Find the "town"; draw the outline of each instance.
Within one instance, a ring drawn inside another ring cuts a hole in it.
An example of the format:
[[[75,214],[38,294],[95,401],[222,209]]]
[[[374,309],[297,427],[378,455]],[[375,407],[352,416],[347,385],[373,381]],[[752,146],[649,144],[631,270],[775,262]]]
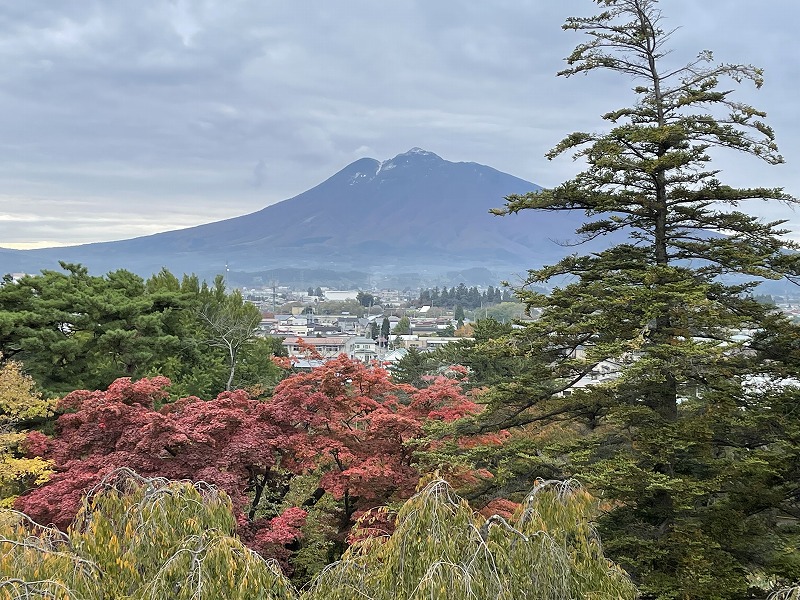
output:
[[[450,343],[471,338],[473,320],[490,317],[502,322],[530,319],[521,303],[517,302],[509,290],[491,287],[482,290],[477,287],[466,288],[462,283],[452,294],[457,302],[459,290],[463,290],[464,302],[470,309],[456,303],[452,308],[422,303],[431,301],[431,290],[378,290],[373,293],[359,290],[334,290],[320,287],[296,290],[289,287],[245,288],[240,291],[245,299],[261,309],[262,317],[257,332],[260,337],[279,337],[296,370],[310,369],[342,354],[365,363],[376,361],[383,366],[394,364],[405,356],[411,347],[419,351],[429,351]],[[439,299],[439,289],[434,289],[434,300]]]

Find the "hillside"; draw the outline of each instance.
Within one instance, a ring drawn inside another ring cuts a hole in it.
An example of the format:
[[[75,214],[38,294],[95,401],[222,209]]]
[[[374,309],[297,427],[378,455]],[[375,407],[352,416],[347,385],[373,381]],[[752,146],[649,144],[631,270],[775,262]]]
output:
[[[34,272],[44,268],[56,268],[58,260],[83,263],[96,273],[123,268],[147,275],[165,266],[176,272],[221,273],[226,263],[236,272],[257,273],[275,269],[304,269],[360,272],[374,275],[389,272],[445,273],[479,267],[504,277],[553,260],[568,251],[552,241],[569,239],[582,215],[547,214],[525,214],[503,218],[491,216],[488,209],[501,205],[505,195],[538,189],[537,185],[477,163],[447,161],[432,153],[416,148],[385,161],[365,158],[355,161],[319,185],[299,195],[247,215],[195,227],[126,240],[62,248],[25,251],[2,251],[0,270]]]

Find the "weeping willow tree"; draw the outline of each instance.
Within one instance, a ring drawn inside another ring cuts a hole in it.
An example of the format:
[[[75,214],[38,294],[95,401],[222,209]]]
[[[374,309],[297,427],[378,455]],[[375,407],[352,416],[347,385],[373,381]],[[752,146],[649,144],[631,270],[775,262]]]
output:
[[[294,600],[299,595],[274,561],[268,561],[243,546],[233,534],[235,524],[228,496],[208,485],[141,477],[126,468],[114,472],[88,493],[79,514],[67,532],[36,524],[20,512],[0,512],[0,600],[25,599],[69,600],[122,599],[149,600],[173,599]],[[539,482],[511,518],[494,515],[487,519],[478,515],[441,480],[433,481],[405,504],[399,512],[395,532],[387,538],[371,537],[355,543],[340,561],[324,569],[298,598],[305,600],[369,599],[374,600],[459,600],[492,598],[498,600],[589,598],[596,600],[635,598],[636,592],[625,572],[604,558],[600,542],[590,522],[596,508],[594,498],[572,482]]]
[[[294,589],[274,562],[267,561],[247,548],[234,536],[235,522],[227,495],[207,485],[140,477],[127,468],[114,472],[88,493],[73,525],[66,533],[34,523],[23,514],[12,511],[0,512],[0,599],[33,598],[61,599],[76,598],[90,600],[125,598],[141,600],[221,598],[232,599],[287,600],[295,597]]]
[[[539,482],[510,519],[495,514],[487,519],[475,514],[466,501],[456,496],[443,480],[435,480],[404,504],[397,517],[397,527],[389,539],[373,538],[354,544],[339,562],[330,566],[318,576],[302,596],[303,600],[348,600],[354,598],[377,600],[460,600],[490,598],[500,600],[591,598],[596,600],[635,598],[636,591],[626,574],[603,556],[601,544],[592,526],[591,517],[596,507],[593,497],[572,482]]]

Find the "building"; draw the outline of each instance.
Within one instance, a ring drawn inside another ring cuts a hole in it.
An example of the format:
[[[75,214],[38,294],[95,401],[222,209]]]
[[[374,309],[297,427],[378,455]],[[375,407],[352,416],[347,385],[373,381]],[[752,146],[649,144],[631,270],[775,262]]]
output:
[[[348,339],[345,344],[346,352],[350,358],[364,362],[369,362],[378,359],[378,355],[377,342],[371,338],[365,337],[353,337]]]
[[[300,345],[298,340],[302,339],[304,344],[312,348],[323,358],[334,358],[343,353],[347,353],[346,346],[348,338],[343,336],[323,337],[310,337],[306,338],[301,336],[287,336],[283,341],[282,345],[287,349],[289,356],[296,357],[304,357],[307,351]]]

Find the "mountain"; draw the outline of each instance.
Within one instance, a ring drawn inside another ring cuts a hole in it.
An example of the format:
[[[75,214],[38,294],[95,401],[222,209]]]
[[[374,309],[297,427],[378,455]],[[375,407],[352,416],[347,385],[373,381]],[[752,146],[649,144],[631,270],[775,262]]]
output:
[[[176,273],[193,272],[203,275],[222,271],[226,263],[237,272],[259,273],[274,269],[319,269],[380,274],[391,272],[443,273],[478,268],[488,269],[502,278],[557,259],[570,251],[552,240],[569,240],[583,215],[563,213],[491,216],[488,209],[501,206],[506,195],[541,189],[535,184],[473,162],[450,162],[430,152],[416,148],[383,162],[368,158],[357,160],[311,190],[251,214],[186,229],[120,241],[26,251],[0,250],[0,272],[36,272],[43,268],[57,268],[57,260],[82,263],[98,274],[123,267],[146,276],[165,266]]]

